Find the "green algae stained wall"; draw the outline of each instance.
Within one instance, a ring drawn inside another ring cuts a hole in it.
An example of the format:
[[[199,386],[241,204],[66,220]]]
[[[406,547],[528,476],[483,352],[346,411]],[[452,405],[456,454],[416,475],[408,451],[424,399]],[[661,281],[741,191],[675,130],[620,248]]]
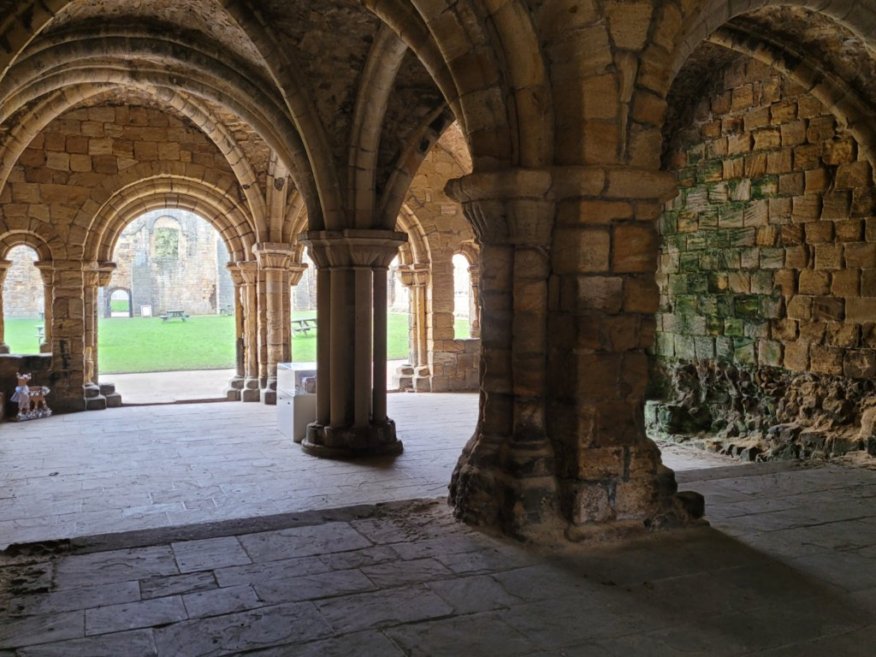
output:
[[[732,65],[723,75],[723,85],[697,107],[691,124],[676,133],[670,159],[679,181],[679,194],[667,206],[659,224],[662,237],[658,281],[662,293],[655,352],[661,359],[686,361],[713,360],[862,379],[876,377],[876,226],[872,170],[853,139],[813,96],[804,93],[764,65],[750,60]]]

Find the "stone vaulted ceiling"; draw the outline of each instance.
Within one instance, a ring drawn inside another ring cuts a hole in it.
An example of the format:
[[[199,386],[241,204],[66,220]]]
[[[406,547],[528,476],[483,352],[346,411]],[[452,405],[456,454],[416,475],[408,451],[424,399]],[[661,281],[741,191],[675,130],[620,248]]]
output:
[[[277,156],[288,170],[310,213],[316,216],[328,205],[326,188],[345,198],[343,190],[356,184],[350,165],[357,117],[377,109],[377,129],[367,126],[364,137],[373,136],[358,149],[375,153],[365,185],[381,192],[398,167],[398,159],[424,143],[424,131],[445,109],[445,100],[421,62],[397,41],[401,59],[391,63],[372,51],[383,23],[354,0],[326,0],[316,4],[307,1],[223,2],[216,0],[77,0],[66,5],[29,44],[0,81],[4,110],[1,134],[32,134],[35,116],[45,116],[46,102],[64,112],[77,106],[133,104],[161,108],[202,128],[228,157],[231,164],[253,172],[240,181],[244,187],[256,180],[263,196],[268,190],[270,162]],[[388,99],[372,98],[372,87],[389,85]],[[1,0],[0,15],[11,15],[17,3]],[[327,182],[319,167],[333,171],[336,182]],[[439,134],[453,117],[448,115],[437,123]],[[425,142],[428,148],[438,135],[431,135]],[[370,77],[363,78],[372,57]]]

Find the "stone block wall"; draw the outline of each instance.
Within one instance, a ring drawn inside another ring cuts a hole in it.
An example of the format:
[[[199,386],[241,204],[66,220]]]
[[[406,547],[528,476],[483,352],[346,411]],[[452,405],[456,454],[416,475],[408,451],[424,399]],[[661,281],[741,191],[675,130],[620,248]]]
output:
[[[679,194],[667,207],[660,221],[662,240],[658,278],[661,300],[655,349],[666,394],[682,405],[651,420],[669,432],[707,430],[727,438],[763,436],[779,423],[825,430],[821,451],[841,451],[840,444],[860,445],[857,429],[870,402],[876,370],[876,227],[873,173],[853,138],[815,97],[803,92],[771,69],[750,59],[729,66],[718,85],[697,107],[689,124],[673,136],[668,159],[678,176]],[[762,453],[787,452],[786,439],[758,446]],[[824,446],[841,433],[847,440]],[[839,419],[829,408],[844,407]]]

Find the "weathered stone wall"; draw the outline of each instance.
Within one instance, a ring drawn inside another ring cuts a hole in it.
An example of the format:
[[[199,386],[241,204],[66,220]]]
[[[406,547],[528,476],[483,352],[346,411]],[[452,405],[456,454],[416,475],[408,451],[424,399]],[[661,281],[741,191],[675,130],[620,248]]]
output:
[[[781,440],[771,426],[788,422],[824,431],[815,449],[792,447],[790,452],[842,451],[839,441],[832,449],[830,435],[844,433],[854,447],[863,411],[870,404],[876,370],[876,225],[872,171],[857,145],[820,102],[765,66],[749,59],[730,65],[713,91],[695,110],[691,123],[673,136],[670,164],[678,173],[679,192],[661,218],[662,246],[658,279],[662,294],[656,348],[668,394],[682,403],[650,419],[670,432],[712,430],[720,437],[772,437],[756,450],[788,454],[787,444],[797,439],[786,431]]]
[[[139,316],[142,305],[151,305],[153,314],[159,314],[169,309],[181,309],[190,314],[215,314],[224,308],[233,307],[233,284],[225,265],[228,261],[228,252],[215,230],[204,220],[192,213],[180,210],[157,210],[150,212],[128,225],[120,236],[113,259],[117,266],[109,289],[122,288],[131,291],[133,314]],[[178,249],[176,255],[162,254],[157,242],[160,227],[178,232]],[[108,294],[104,298],[104,316],[109,316]]]
[[[6,318],[38,318],[44,309],[43,298],[43,282],[40,271],[32,264],[38,259],[36,253],[28,247],[20,246],[10,250],[6,257],[13,263],[8,270],[3,287],[3,310]]]

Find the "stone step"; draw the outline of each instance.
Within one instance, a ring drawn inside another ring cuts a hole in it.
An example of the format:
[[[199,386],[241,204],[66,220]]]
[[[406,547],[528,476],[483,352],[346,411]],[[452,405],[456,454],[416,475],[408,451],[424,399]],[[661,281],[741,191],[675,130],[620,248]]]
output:
[[[97,395],[99,396],[88,398],[86,400],[86,410],[105,410],[107,407],[107,398],[101,395]]]
[[[100,383],[99,386],[100,394],[107,396],[115,393],[115,385],[112,383]]]
[[[87,384],[83,386],[84,395],[86,399],[90,399],[98,397],[102,394],[99,387],[93,384]]]
[[[122,398],[121,394],[114,392],[105,395],[107,408],[116,408],[122,406]]]

